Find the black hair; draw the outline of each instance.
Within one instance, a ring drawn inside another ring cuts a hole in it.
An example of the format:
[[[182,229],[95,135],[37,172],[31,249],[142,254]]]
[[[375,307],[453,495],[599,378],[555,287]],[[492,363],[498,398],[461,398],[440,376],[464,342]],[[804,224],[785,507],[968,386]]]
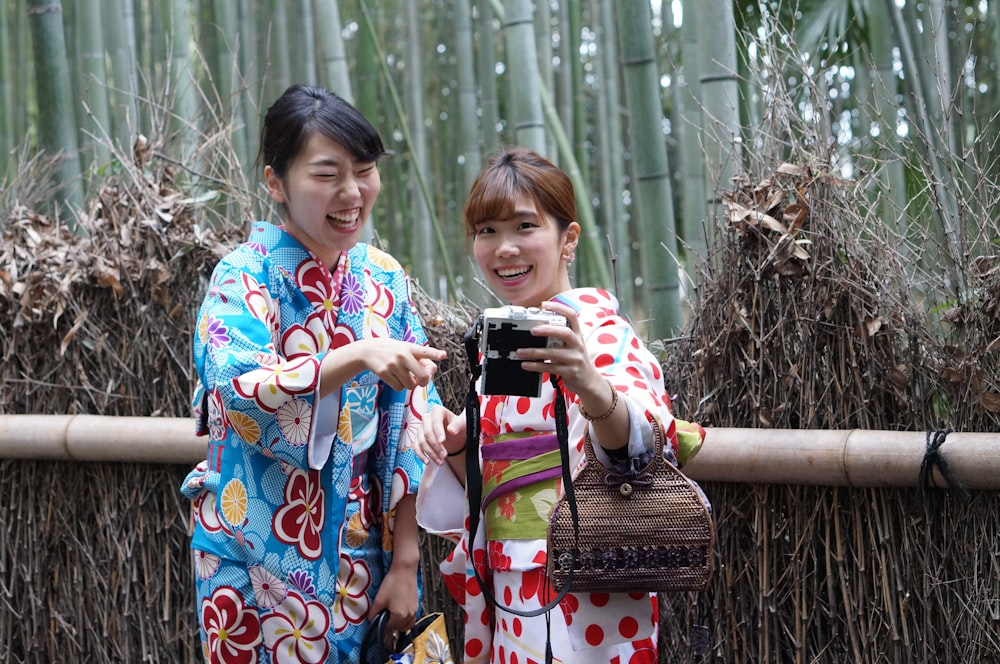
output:
[[[289,87],[267,110],[261,132],[259,153],[257,159],[259,165],[270,165],[279,178],[285,177],[290,163],[302,150],[309,136],[317,132],[343,146],[360,162],[375,162],[382,157],[392,153],[384,148],[380,135],[356,108],[335,93],[322,87],[295,84]]]

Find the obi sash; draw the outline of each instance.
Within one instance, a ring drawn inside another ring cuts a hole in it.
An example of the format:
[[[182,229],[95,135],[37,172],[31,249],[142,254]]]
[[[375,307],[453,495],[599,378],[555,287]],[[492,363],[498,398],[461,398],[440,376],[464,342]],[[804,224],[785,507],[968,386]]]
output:
[[[498,435],[494,437],[484,436],[481,448],[483,463],[483,509],[487,540],[529,540],[545,538],[549,519],[557,499],[561,475],[560,455],[557,437],[554,432],[517,432]]]

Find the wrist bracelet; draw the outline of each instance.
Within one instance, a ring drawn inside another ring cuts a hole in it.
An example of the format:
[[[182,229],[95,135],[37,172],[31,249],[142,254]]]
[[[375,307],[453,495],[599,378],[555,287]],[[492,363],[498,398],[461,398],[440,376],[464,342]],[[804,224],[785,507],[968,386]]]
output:
[[[605,379],[612,393],[612,403],[606,412],[599,416],[595,417],[589,415],[583,407],[582,402],[579,406],[579,411],[582,417],[588,421],[594,423],[604,421],[612,415],[616,409],[619,399],[619,392],[609,380]]]
[[[463,453],[467,448],[467,443],[457,450],[453,452],[450,452],[445,455],[448,457],[454,457],[459,455]]]

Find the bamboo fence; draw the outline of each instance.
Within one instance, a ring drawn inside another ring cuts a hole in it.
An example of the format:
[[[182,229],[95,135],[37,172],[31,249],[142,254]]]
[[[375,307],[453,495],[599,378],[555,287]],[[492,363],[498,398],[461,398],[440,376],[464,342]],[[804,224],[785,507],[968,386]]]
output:
[[[709,427],[708,445],[688,468],[711,497],[717,526],[716,572],[709,592],[660,598],[661,662],[1000,663],[1000,496],[996,490],[1000,335],[1000,270],[970,271],[969,299],[960,303],[962,326],[941,334],[914,301],[892,244],[857,230],[878,228],[859,216],[861,187],[847,188],[832,178],[775,165],[775,175],[731,191],[733,222],[693,304],[690,332],[680,341],[657,346],[679,415]],[[0,252],[0,439],[0,464],[0,664],[47,662],[194,662],[199,660],[188,533],[189,507],[177,488],[201,448],[188,425],[192,321],[213,264],[242,236],[242,229],[205,230],[202,198],[186,195],[158,159],[155,138],[142,169],[124,160],[79,220],[85,235],[70,235],[61,224],[14,203],[4,212]],[[460,336],[471,320],[470,310],[430,300],[417,289],[417,303],[432,344],[450,351],[435,380],[446,404],[460,405],[466,381]],[[461,639],[461,616],[434,570],[445,544],[431,537],[424,541],[425,608],[445,611],[453,639]],[[795,219],[800,245],[755,221]],[[710,627],[708,652],[696,654],[689,634],[694,623]],[[920,482],[923,462],[937,458],[953,470],[953,485],[939,471]],[[935,430],[955,428],[935,450]]]
[[[926,482],[929,487],[1000,490],[1000,434],[952,432],[933,450],[933,437],[921,432],[744,429],[736,428],[710,428],[706,448],[683,469],[695,481],[755,484],[798,484],[863,488],[920,486],[922,465],[932,463]],[[205,457],[205,439],[194,435],[192,420],[185,418],[153,418],[82,415],[0,415],[0,458],[91,463],[109,462],[194,465]],[[940,458],[950,477],[944,477],[935,459]]]

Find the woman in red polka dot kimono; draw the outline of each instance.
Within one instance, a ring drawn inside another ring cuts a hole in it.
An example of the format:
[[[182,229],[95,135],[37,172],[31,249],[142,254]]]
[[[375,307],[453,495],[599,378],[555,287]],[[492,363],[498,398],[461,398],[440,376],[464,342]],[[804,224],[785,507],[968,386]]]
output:
[[[672,415],[660,365],[619,312],[617,299],[608,292],[594,288],[572,288],[568,272],[580,234],[572,183],[565,173],[533,151],[515,148],[496,156],[478,176],[465,207],[465,219],[476,260],[486,280],[499,297],[514,305],[540,308],[565,316],[569,326],[542,324],[531,333],[558,339],[562,346],[518,350],[523,369],[545,374],[541,397],[480,395],[482,494],[481,525],[470,548],[465,480],[466,418],[437,405],[427,416],[413,447],[428,465],[417,498],[418,523],[428,531],[458,542],[441,567],[447,586],[466,612],[464,659],[466,663],[523,664],[545,661],[546,643],[551,642],[553,660],[577,664],[605,662],[619,664],[656,662],[657,613],[655,595],[571,592],[546,616],[524,617],[504,610],[506,606],[523,613],[541,608],[556,596],[546,577],[546,525],[561,488],[554,410],[555,392],[548,375],[559,375],[567,407],[571,469],[582,464],[585,431],[589,427],[597,458],[606,465],[653,449],[653,419],[669,437],[664,451],[673,463],[687,460],[700,445],[705,431],[691,424],[678,445],[678,423]],[[500,604],[496,606],[485,599],[471,562]]]

